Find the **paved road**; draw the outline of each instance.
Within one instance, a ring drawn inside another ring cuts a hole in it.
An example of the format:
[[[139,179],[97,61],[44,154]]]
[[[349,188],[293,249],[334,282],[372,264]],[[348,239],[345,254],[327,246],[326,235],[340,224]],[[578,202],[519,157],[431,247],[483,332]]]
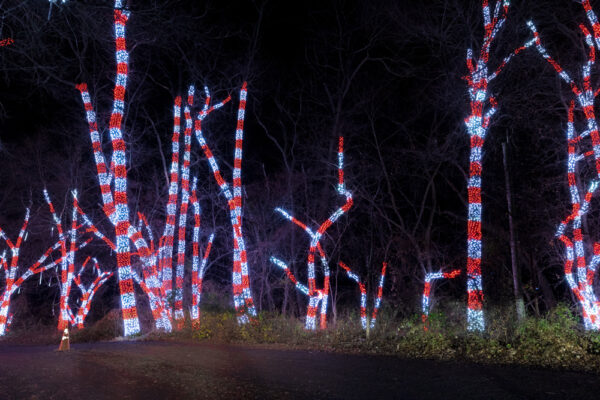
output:
[[[531,369],[402,359],[383,356],[350,355],[205,344],[142,342],[112,342],[74,345],[70,353],[56,353],[55,347],[0,345],[0,399],[112,399],[354,399],[579,399],[600,399],[600,377],[596,375]]]

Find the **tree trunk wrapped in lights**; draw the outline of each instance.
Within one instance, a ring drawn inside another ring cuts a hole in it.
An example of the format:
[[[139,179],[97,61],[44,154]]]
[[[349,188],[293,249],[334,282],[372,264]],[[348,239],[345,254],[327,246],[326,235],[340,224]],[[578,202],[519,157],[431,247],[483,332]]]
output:
[[[215,105],[211,105],[211,98],[208,90],[205,86],[205,103],[195,122],[195,131],[196,137],[208,161],[216,181],[229,206],[230,220],[232,226],[233,246],[233,262],[232,281],[234,305],[238,314],[238,323],[248,323],[250,318],[256,316],[256,310],[251,292],[246,248],[242,228],[241,166],[245,111],[247,94],[247,85],[245,81],[240,91],[235,138],[235,147],[232,183],[226,182],[223,178],[217,162],[210,148],[207,144],[201,126],[202,122],[212,111],[221,107],[231,99],[230,97]]]
[[[600,243],[594,242],[592,248],[584,245],[583,220],[590,210],[590,203],[599,185],[599,181],[597,177],[591,180],[585,191],[579,189],[576,176],[578,172],[577,163],[581,161],[585,161],[587,157],[593,157],[594,151],[582,152],[582,140],[587,136],[585,132],[579,135],[576,134],[574,124],[574,113],[575,103],[572,101],[569,107],[568,116],[567,136],[568,148],[567,175],[572,208],[570,213],[560,224],[556,234],[558,238],[566,246],[566,256],[564,267],[566,281],[582,309],[585,330],[600,330],[600,304],[594,290],[594,282],[598,263],[600,262]],[[592,254],[586,257],[586,247]]]
[[[210,234],[201,263],[199,260],[200,254],[199,246],[201,215],[201,209],[196,191],[197,185],[197,180],[195,177],[192,184],[190,201],[193,207],[194,211],[193,248],[192,263],[192,303],[190,307],[190,316],[193,326],[196,330],[199,326],[200,318],[200,306],[203,280],[206,270],[208,257],[209,257],[214,239],[214,233]]]
[[[134,335],[140,331],[133,283],[135,276],[131,263],[130,240],[132,241],[143,264],[144,273],[150,289],[155,294],[160,286],[155,254],[151,252],[142,234],[130,221],[127,192],[126,146],[122,134],[121,128],[125,104],[124,100],[128,69],[128,56],[125,39],[125,28],[130,13],[122,9],[122,1],[116,0],[114,9],[117,73],[113,98],[113,108],[110,120],[110,135],[112,146],[112,172],[107,169],[107,164],[102,149],[101,141],[90,96],[85,83],[78,85],[86,111],[90,134],[102,197],[104,211],[115,230],[116,241],[115,250],[117,254],[117,271],[125,336]],[[165,308],[160,301],[150,301],[157,328],[171,331],[170,319],[164,315]],[[154,296],[155,300],[160,298]]]
[[[322,237],[328,229],[343,215],[353,206],[353,200],[351,192],[346,190],[344,178],[344,142],[343,137],[339,137],[337,158],[338,162],[338,181],[336,189],[339,195],[344,196],[346,201],[343,205],[334,212],[314,231],[305,224],[281,208],[274,209],[288,220],[298,226],[306,232],[310,238],[310,243],[307,260],[308,272],[308,287],[300,284],[294,278],[286,264],[276,258],[271,257],[271,262],[285,270],[288,276],[299,290],[309,296],[309,305],[307,309],[307,314],[305,326],[306,330],[312,330],[316,329],[316,314],[319,303],[320,305],[320,328],[325,329],[327,325],[326,319],[330,281],[330,274],[327,257],[320,243]],[[323,289],[316,289],[315,255],[318,250],[323,270]]]
[[[378,288],[371,317],[369,321],[367,319],[367,293],[365,285],[361,281],[358,275],[351,270],[346,264],[340,261],[339,266],[344,269],[348,277],[353,280],[358,284],[361,295],[360,304],[360,309],[361,325],[364,330],[372,329],[375,328],[378,311],[381,305],[381,301],[383,292],[383,286],[388,263],[383,262],[383,264],[378,283]]]
[[[27,209],[22,226],[17,239],[14,243],[7,236],[4,231],[0,228],[0,238],[3,239],[8,246],[10,251],[10,265],[7,261],[6,252],[4,252],[0,258],[0,268],[4,275],[4,288],[2,294],[2,301],[0,305],[0,336],[4,336],[13,319],[9,317],[9,311],[11,299],[27,278],[33,275],[55,266],[56,264],[52,262],[51,266],[42,266],[42,263],[49,257],[52,252],[60,247],[60,243],[57,243],[48,249],[36,263],[29,268],[18,278],[20,249],[26,237],[26,233],[31,210]]]
[[[87,115],[102,196],[104,211],[115,229],[116,243],[117,275],[119,286],[121,307],[125,336],[135,335],[140,332],[140,328],[135,297],[134,284],[131,262],[130,243],[131,229],[135,230],[130,222],[127,189],[126,145],[122,133],[122,123],[125,107],[125,94],[128,72],[128,55],[125,37],[125,29],[130,13],[123,9],[122,0],[115,0],[114,9],[114,16],[116,68],[116,79],[113,94],[113,106],[110,119],[109,130],[112,147],[111,173],[107,169],[90,97],[85,83],[77,86],[82,95]]]
[[[600,47],[600,24],[589,0],[582,0],[582,5],[589,23],[592,27],[591,31],[583,24],[578,25],[584,36],[588,52],[587,61],[583,64],[580,82],[576,82],[572,77],[547,51],[533,22],[528,20],[527,24],[534,36],[535,49],[551,65],[563,82],[568,85],[583,113],[586,128],[581,134],[576,134],[574,120],[575,102],[571,102],[568,114],[567,141],[568,147],[567,173],[571,202],[571,213],[560,223],[556,236],[566,245],[566,258],[564,267],[566,280],[582,309],[585,329],[600,330],[600,304],[593,288],[598,263],[600,262],[600,244],[596,242],[589,246],[584,246],[583,219],[587,217],[592,198],[596,192],[600,181],[600,135],[597,122],[594,102],[600,91],[600,87],[594,89],[591,78],[596,63],[596,52]],[[577,168],[577,162],[591,160],[594,166],[594,177],[589,180],[587,189],[579,189],[576,176],[579,175],[581,182],[585,180],[584,172],[585,168]],[[588,136],[591,140],[592,151],[585,152],[583,142]]]
[[[482,9],[484,20],[484,36],[478,59],[474,58],[473,50],[468,48],[466,62],[469,72],[466,77],[470,102],[470,114],[465,120],[471,146],[468,188],[468,230],[467,247],[468,252],[467,267],[467,286],[468,298],[467,319],[468,329],[472,331],[481,331],[485,330],[485,324],[482,306],[483,300],[483,291],[481,275],[482,236],[481,225],[482,204],[481,200],[482,152],[485,138],[490,126],[490,121],[497,109],[497,103],[494,97],[490,95],[488,86],[514,56],[533,43],[529,42],[523,46],[518,48],[504,59],[492,74],[488,65],[491,46],[506,20],[509,4],[508,0],[497,1],[492,12],[487,0],[482,0]]]
[[[184,269],[186,242],[185,238],[187,217],[190,197],[190,160],[191,146],[192,124],[192,118],[190,109],[193,105],[195,87],[190,85],[188,92],[188,97],[187,104],[184,109],[184,114],[186,123],[184,134],[184,153],[181,177],[181,189],[182,195],[179,210],[177,259],[175,283],[176,283],[176,290],[174,298],[174,319],[178,329],[182,329],[184,320],[183,309],[183,291]]]
[[[73,320],[73,325],[76,325],[80,329],[84,329],[84,324],[90,310],[92,300],[96,293],[104,283],[113,276],[113,273],[109,271],[103,271],[98,267],[98,263],[96,259],[92,259],[94,266],[94,270],[96,274],[96,278],[86,287],[82,282],[81,276],[84,272],[87,265],[91,257],[88,257],[83,263],[79,273],[74,279],[73,283],[78,287],[81,292],[81,298],[80,296],[81,303],[76,315]]]
[[[430,297],[432,286],[434,280],[444,279],[452,279],[460,275],[461,271],[459,270],[452,270],[451,272],[445,273],[441,272],[427,273],[425,277],[425,281],[424,286],[422,297],[422,321],[424,325],[424,330],[427,331],[428,329],[428,317],[430,310],[431,304]]]

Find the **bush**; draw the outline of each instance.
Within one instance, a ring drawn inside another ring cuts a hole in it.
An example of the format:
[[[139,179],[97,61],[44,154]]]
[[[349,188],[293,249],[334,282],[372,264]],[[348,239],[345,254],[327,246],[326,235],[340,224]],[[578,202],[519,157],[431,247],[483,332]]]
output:
[[[91,326],[86,327],[83,329],[73,329],[71,336],[71,341],[75,343],[80,342],[90,342],[107,340],[111,340],[122,335],[122,329],[121,312],[117,309],[113,309],[106,314],[106,315]]]

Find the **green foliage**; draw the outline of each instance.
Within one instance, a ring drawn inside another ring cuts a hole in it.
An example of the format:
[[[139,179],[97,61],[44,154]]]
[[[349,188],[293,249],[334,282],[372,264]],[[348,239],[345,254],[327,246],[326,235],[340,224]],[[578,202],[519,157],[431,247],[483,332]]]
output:
[[[475,362],[517,364],[584,370],[600,371],[600,333],[586,333],[580,330],[578,318],[565,305],[560,305],[543,318],[529,318],[519,324],[512,308],[491,310],[488,314],[489,319],[488,330],[484,335],[468,333],[464,328],[464,318],[458,319],[450,312],[451,317],[441,311],[430,314],[427,332],[417,314],[400,320],[393,318],[393,312],[384,310],[379,317],[376,328],[372,330],[368,339],[355,314],[338,318],[337,323],[324,331],[308,332],[304,330],[302,321],[294,318],[287,318],[275,313],[261,313],[254,322],[238,327],[234,312],[218,313],[206,312],[202,315],[200,329],[190,331],[193,340],[206,340],[232,343],[281,345],[296,348],[305,348],[332,351],[394,354],[404,357],[445,360],[456,359],[469,360]]]
[[[73,329],[71,332],[71,341],[76,343],[79,342],[90,342],[106,340],[110,340],[122,335],[122,323],[120,310],[116,309],[113,309],[100,320],[91,326],[80,329]]]
[[[403,357],[445,360],[468,360],[473,362],[515,364],[600,372],[600,332],[585,332],[581,329],[580,320],[566,305],[559,305],[542,318],[531,317],[518,323],[513,307],[497,307],[487,311],[488,328],[485,334],[471,334],[464,329],[464,308],[461,314],[453,306],[434,312],[429,316],[427,332],[418,314],[399,319],[394,310],[385,307],[379,314],[377,324],[368,337],[361,327],[358,314],[339,315],[336,322],[330,321],[328,330],[311,332],[304,331],[304,324],[301,319],[283,316],[278,313],[260,313],[255,320],[242,326],[238,325],[236,312],[216,297],[204,305],[198,327],[192,327],[188,315],[183,329],[172,333],[156,332],[143,336],[140,340],[185,340],[275,346],[331,351],[391,354]],[[122,335],[122,324],[119,310],[113,310],[95,324],[82,330],[73,330],[71,336],[74,342],[109,340]],[[58,343],[58,332],[54,328],[42,337],[52,337],[52,343]],[[13,332],[7,339],[20,337],[25,333]]]

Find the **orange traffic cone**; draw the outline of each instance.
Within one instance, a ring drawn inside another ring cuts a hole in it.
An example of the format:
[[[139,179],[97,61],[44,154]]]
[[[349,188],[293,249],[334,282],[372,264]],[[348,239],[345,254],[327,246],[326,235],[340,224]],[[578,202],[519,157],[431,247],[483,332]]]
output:
[[[69,351],[70,349],[69,333],[68,328],[65,328],[63,332],[63,334],[60,345],[58,351]]]

